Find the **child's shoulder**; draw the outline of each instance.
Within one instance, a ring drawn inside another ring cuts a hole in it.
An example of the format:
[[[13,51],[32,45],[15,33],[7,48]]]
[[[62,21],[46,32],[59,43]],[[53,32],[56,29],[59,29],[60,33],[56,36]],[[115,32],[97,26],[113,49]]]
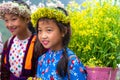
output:
[[[67,50],[67,54],[69,58],[72,57],[76,57],[75,53],[71,50],[69,48],[65,49]]]
[[[73,63],[78,64],[80,61],[76,54],[71,50],[68,48],[67,51],[68,58],[69,62],[69,64],[73,64],[71,63],[75,62]]]

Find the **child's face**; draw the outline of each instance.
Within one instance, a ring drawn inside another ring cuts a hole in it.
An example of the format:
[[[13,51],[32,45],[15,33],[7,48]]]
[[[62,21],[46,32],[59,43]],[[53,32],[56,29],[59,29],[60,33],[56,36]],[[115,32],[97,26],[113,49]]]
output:
[[[27,21],[26,21],[22,18],[16,15],[10,14],[5,14],[4,18],[5,22],[5,24],[8,29],[12,34],[13,35],[20,35],[24,33],[25,28],[27,28],[26,24],[27,26]]]
[[[44,47],[44,48],[48,48],[54,50],[58,50],[62,48],[62,38],[64,34],[61,32],[60,31],[58,26],[51,20],[47,21],[39,21],[38,24],[38,37],[41,43]]]

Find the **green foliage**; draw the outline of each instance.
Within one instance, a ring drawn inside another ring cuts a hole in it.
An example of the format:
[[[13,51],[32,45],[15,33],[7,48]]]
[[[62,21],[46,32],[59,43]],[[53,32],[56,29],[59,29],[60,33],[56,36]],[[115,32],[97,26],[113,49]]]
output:
[[[75,7],[72,6],[72,8],[68,6],[69,11],[71,20],[72,32],[72,36],[71,41],[69,45],[70,49],[72,49],[82,61],[85,65],[90,66],[110,67],[116,68],[118,63],[119,65],[120,63],[120,6],[114,4],[113,6],[112,2],[99,2],[91,0],[92,1],[87,1],[80,5],[75,5]],[[80,9],[81,8],[83,9]]]

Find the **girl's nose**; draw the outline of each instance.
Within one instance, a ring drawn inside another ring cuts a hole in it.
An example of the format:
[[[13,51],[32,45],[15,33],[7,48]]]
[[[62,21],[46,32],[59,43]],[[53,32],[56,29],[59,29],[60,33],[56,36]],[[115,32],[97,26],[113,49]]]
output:
[[[43,33],[42,36],[43,39],[46,39],[47,38],[47,34],[45,33]]]
[[[7,25],[8,26],[13,26],[12,22],[8,22]]]

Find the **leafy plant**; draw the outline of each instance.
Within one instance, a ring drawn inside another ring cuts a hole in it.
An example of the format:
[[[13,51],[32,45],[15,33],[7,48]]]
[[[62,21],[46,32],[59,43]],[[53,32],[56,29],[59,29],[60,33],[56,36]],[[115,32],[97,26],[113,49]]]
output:
[[[108,1],[109,2],[103,1],[95,1],[93,0],[89,1],[89,0],[80,5],[77,5],[77,3],[73,3],[76,5],[71,7],[68,5],[67,9],[69,10],[71,23],[72,29],[72,36],[71,41],[69,45],[70,49],[72,49],[77,55],[83,63],[87,66],[91,66],[91,67],[95,66],[106,67],[111,67],[116,68],[118,63],[119,65],[120,63],[120,7],[115,1],[113,4],[112,0]]]

